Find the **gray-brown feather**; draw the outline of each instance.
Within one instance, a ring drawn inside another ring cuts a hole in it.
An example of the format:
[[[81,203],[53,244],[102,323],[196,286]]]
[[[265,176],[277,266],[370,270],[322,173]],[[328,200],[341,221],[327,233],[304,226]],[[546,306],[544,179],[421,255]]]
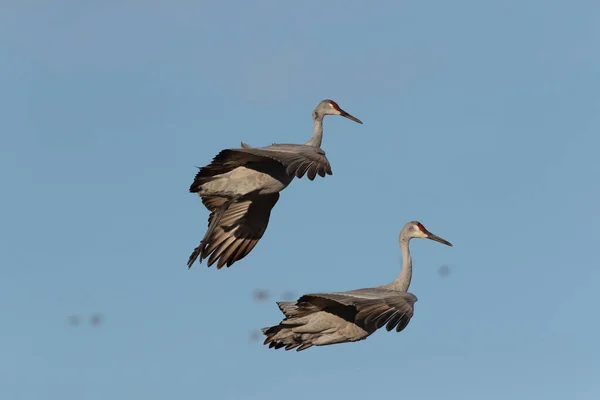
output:
[[[243,258],[252,251],[265,232],[269,222],[271,210],[279,199],[279,192],[268,195],[262,195],[237,201],[230,205],[223,215],[212,235],[208,238],[207,245],[202,251],[202,258],[208,258],[208,267],[217,262],[217,270],[226,265],[228,267]],[[226,201],[220,198],[214,197],[203,199],[204,204],[211,212],[208,225],[212,222],[215,209]]]
[[[266,162],[265,157],[254,155],[248,153],[238,152],[237,149],[226,149],[219,152],[213,159],[211,163],[199,169],[190,187],[189,191],[193,193],[201,192],[202,187],[205,183],[209,182],[217,176],[225,174],[241,166],[247,166],[248,164]]]
[[[196,193],[201,191],[202,185],[211,180],[216,176],[229,172],[238,167],[243,166],[253,168],[270,160],[275,161],[283,167],[288,175],[301,178],[306,174],[310,180],[314,180],[317,174],[323,177],[327,174],[332,175],[331,166],[323,150],[314,146],[290,144],[275,144],[260,148],[254,148],[242,142],[240,149],[226,149],[219,152],[207,166],[201,167],[197,173],[193,182],[190,187],[190,192]]]
[[[287,175],[292,175],[301,178],[306,174],[309,180],[314,180],[317,174],[323,178],[326,174],[332,175],[331,167],[324,151],[320,148],[315,146],[292,144],[275,144],[259,148],[253,148],[243,143],[244,147],[238,151],[257,156],[266,157],[277,161],[285,167]]]
[[[413,315],[414,304],[417,300],[415,296],[406,292],[400,292],[378,288],[372,288],[340,293],[307,294],[301,297],[295,302],[279,302],[278,305],[285,317],[279,325],[263,329],[263,333],[267,336],[264,343],[273,348],[279,348],[303,350],[314,345],[325,345],[362,340],[383,326],[389,331],[395,328],[398,333],[406,327]]]

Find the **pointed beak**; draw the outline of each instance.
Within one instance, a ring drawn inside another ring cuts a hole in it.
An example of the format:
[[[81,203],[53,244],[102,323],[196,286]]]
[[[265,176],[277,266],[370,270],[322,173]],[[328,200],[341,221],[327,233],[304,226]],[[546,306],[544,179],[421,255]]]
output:
[[[453,246],[451,243],[440,237],[430,232],[427,232],[427,238],[433,240],[451,247]]]
[[[360,124],[364,124],[359,119],[346,112],[345,111],[340,109],[340,115],[351,120]]]

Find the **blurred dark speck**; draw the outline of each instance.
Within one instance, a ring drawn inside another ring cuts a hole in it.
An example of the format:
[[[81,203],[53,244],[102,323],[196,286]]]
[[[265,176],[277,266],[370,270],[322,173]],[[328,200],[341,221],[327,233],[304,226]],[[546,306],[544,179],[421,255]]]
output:
[[[444,265],[440,267],[438,271],[439,275],[443,277],[447,277],[450,273],[450,267]]]
[[[79,317],[77,316],[70,316],[68,320],[69,325],[74,326],[78,326],[79,324]]]
[[[264,301],[268,299],[269,295],[268,291],[266,290],[258,289],[254,291],[254,299],[257,301]]]
[[[101,324],[103,319],[102,315],[96,314],[92,316],[91,315],[89,323],[93,326],[97,326]]]
[[[260,336],[261,334],[260,332],[255,330],[250,333],[250,340],[254,342],[256,342],[260,340]]]

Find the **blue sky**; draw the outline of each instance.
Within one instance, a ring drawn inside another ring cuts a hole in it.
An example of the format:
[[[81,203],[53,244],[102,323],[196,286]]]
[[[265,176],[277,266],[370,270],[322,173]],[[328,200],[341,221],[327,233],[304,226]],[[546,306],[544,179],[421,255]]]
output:
[[[272,2],[113,2],[6,2],[0,15],[0,172],[3,184],[0,232],[1,280],[0,394],[7,399],[205,398],[251,400],[274,396],[297,399],[398,397],[416,399],[600,399],[600,381],[598,232],[600,121],[600,4],[594,1],[382,1]],[[313,181],[295,180],[281,195],[264,238],[249,256],[226,271],[197,264],[188,272],[185,261],[206,229],[207,211],[188,189],[197,169],[223,148],[238,146],[241,140],[255,146],[306,141],[312,133],[311,111],[323,98],[331,98],[364,122],[363,126],[335,116],[325,119],[324,145],[335,175]],[[397,236],[404,223],[415,219],[456,246],[452,248],[425,241],[412,242],[414,273],[410,291],[419,297],[414,317],[403,333],[377,332],[363,342],[310,349],[302,353],[274,351],[249,338],[252,331],[278,322],[282,317],[274,302],[285,292],[341,291],[387,283],[397,275],[401,263]],[[266,289],[273,295],[266,303],[253,300],[255,289]],[[99,312],[103,323],[93,328],[86,320]],[[72,314],[84,319],[78,327],[68,324]],[[437,272],[442,264],[451,267],[447,278]]]

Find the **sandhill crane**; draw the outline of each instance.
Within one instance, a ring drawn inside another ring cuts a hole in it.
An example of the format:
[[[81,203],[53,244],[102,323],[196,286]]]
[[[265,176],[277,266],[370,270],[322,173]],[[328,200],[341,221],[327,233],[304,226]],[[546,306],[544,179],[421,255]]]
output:
[[[255,149],[242,141],[241,148],[222,150],[209,165],[200,168],[190,188],[190,192],[199,194],[203,203],[210,212],[208,229],[199,246],[195,248],[188,260],[188,270],[199,256],[199,262],[208,257],[208,267],[217,261],[217,269],[231,265],[249,254],[263,235],[267,227],[271,211],[279,198],[279,193],[289,185],[294,177],[302,178],[306,174],[309,180],[313,181],[318,173],[322,178],[327,174],[332,175],[331,167],[325,153],[321,148],[323,129],[323,118],[327,115],[339,115],[361,124],[360,120],[342,110],[335,101],[327,99],[320,102],[313,112],[314,130],[313,137],[304,144],[275,144]]]
[[[409,249],[409,241],[413,238],[427,238],[451,246],[451,243],[430,232],[418,221],[411,221],[404,226],[399,235],[399,241],[402,254],[402,268],[400,274],[392,283],[381,286],[336,293],[321,293],[304,295],[295,302],[281,302],[277,303],[285,317],[278,325],[262,329],[266,337],[264,344],[269,344],[269,348],[290,350],[295,348],[299,351],[312,347],[363,340],[385,325],[388,332],[395,328],[397,332],[402,331],[408,324],[413,315],[414,305],[418,298],[407,291],[412,278],[412,261]]]

